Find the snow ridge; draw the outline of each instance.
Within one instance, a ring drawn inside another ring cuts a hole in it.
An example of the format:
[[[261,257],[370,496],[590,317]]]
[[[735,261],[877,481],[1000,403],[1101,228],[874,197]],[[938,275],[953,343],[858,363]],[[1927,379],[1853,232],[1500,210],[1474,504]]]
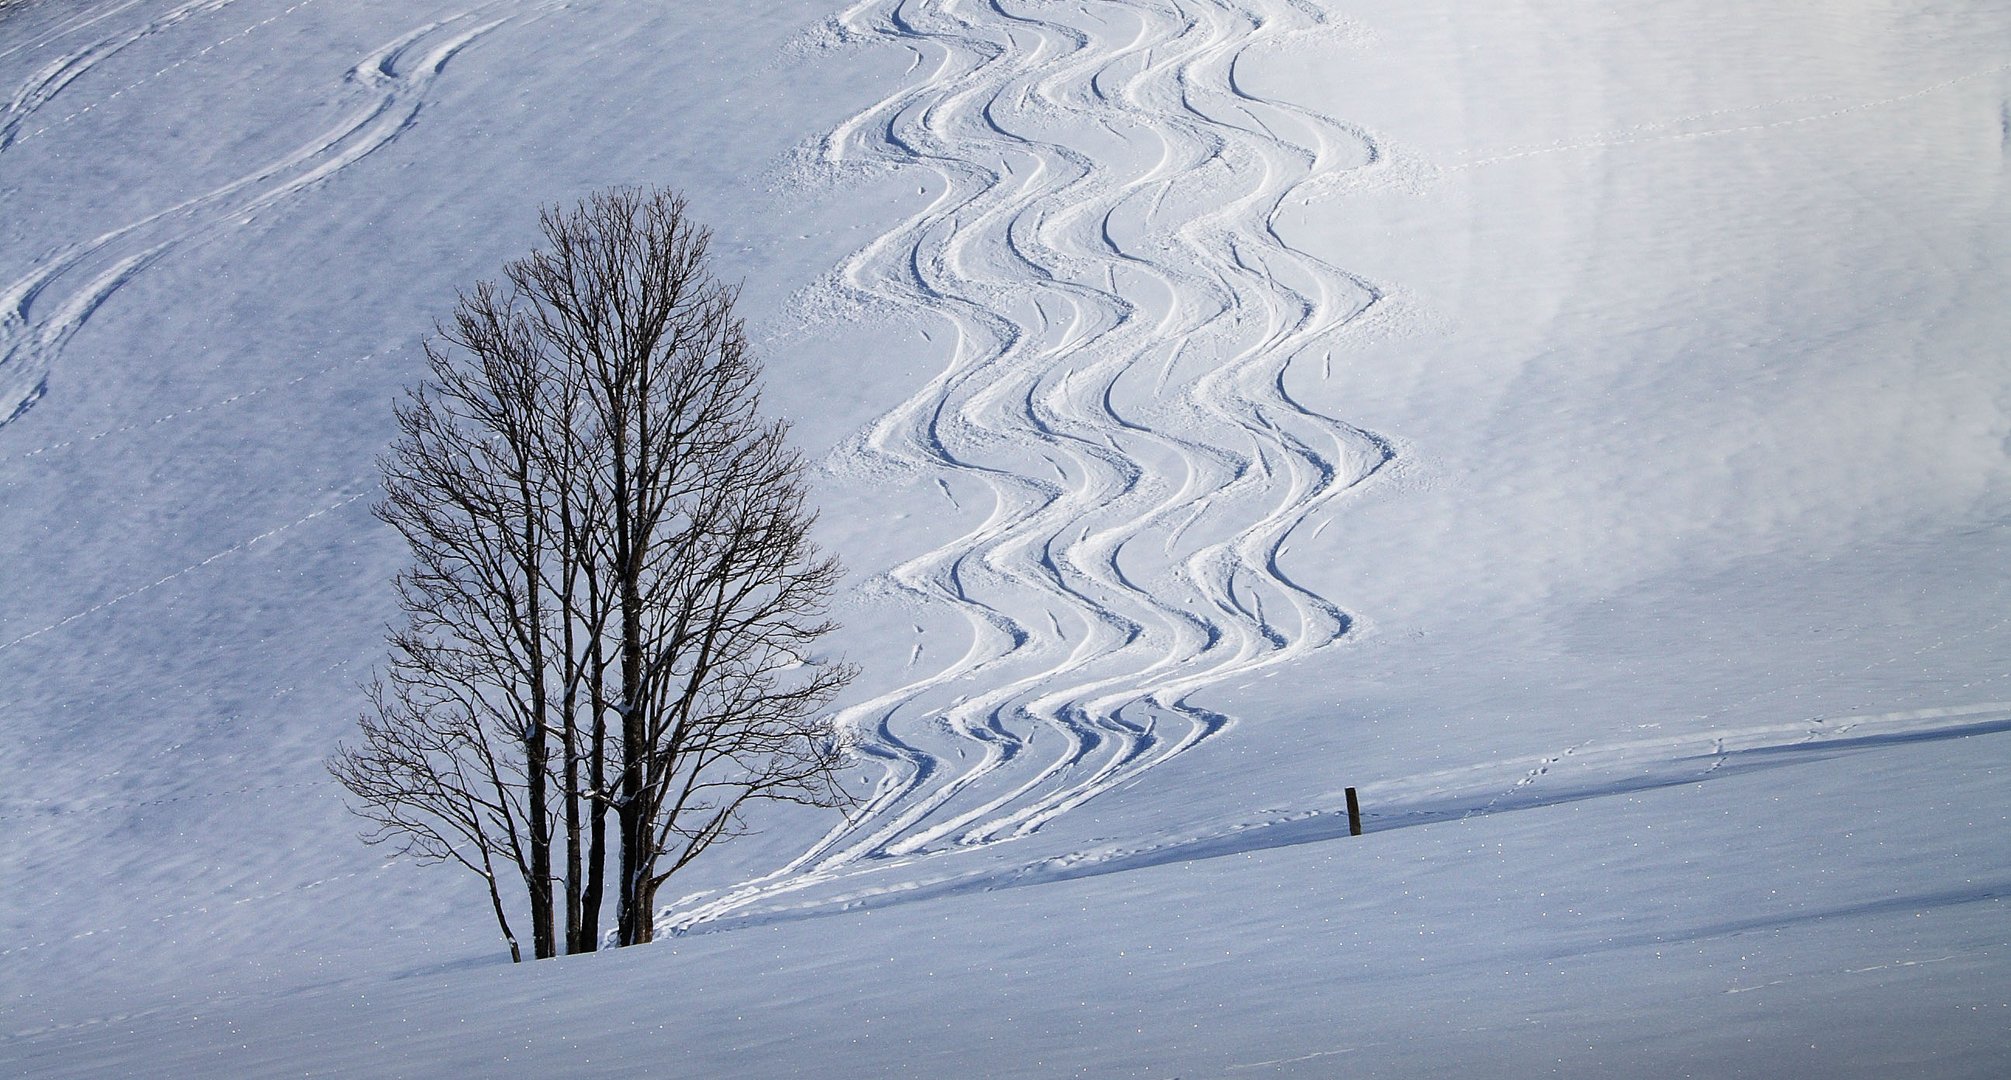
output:
[[[1372,782],[1361,789],[1367,831],[1375,835],[1412,827],[1702,783],[1742,773],[1808,764],[1838,755],[1873,752],[1903,744],[1973,738],[2011,732],[2011,703],[1996,702],[1865,715],[1844,716],[1581,744],[1534,756],[1473,762],[1465,766]],[[1195,834],[1154,836],[1132,845],[1105,844],[1057,855],[1000,858],[977,864],[919,868],[897,882],[844,878],[834,889],[738,912],[694,928],[706,932],[778,924],[842,910],[857,911],[942,897],[1044,884],[1338,839],[1351,835],[1342,792],[1334,792],[1309,806],[1271,811]]]
[[[1292,0],[1140,0],[1103,4],[978,0],[862,0],[824,30],[829,42],[887,42],[913,51],[920,80],[843,123],[821,147],[826,163],[920,173],[934,202],[851,257],[818,300],[828,310],[890,307],[952,324],[948,366],[916,394],[834,453],[830,466],[857,478],[933,481],[955,510],[988,496],[991,511],[963,536],[900,564],[876,585],[896,602],[951,607],[969,624],[969,648],[941,669],[842,712],[839,723],[884,773],[858,812],[784,868],[721,895],[691,897],[666,913],[672,931],[849,875],[1027,836],[1076,807],[1199,745],[1232,722],[1191,700],[1199,689],[1305,656],[1346,636],[1354,617],[1292,579],[1280,563],[1295,530],[1395,458],[1388,440],[1304,407],[1285,386],[1291,364],[1315,359],[1384,295],[1373,285],[1288,244],[1275,224],[1283,206],[1311,184],[1383,163],[1375,141],[1339,120],[1253,92],[1240,74],[1247,50],[1333,29],[1319,8]]]

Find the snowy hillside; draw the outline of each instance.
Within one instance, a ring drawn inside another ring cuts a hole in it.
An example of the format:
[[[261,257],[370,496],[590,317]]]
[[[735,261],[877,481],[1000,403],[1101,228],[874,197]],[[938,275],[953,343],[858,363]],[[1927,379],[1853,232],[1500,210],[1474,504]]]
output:
[[[1999,1076],[2011,1045],[2011,39],[2011,12],[1991,3],[1374,5],[1320,0],[806,0],[750,5],[564,0],[11,0],[0,7],[0,928],[0,1073],[28,1075]],[[856,814],[780,813],[671,882],[656,946],[512,968],[473,880],[364,848],[322,761],[353,729],[404,553],[369,511],[394,395],[424,369],[417,344],[465,288],[531,247],[539,206],[634,182],[679,188],[707,224],[769,368],[768,401],[819,466],[820,537],[850,568],[838,648],[864,668],[839,715],[861,744]],[[1342,791],[1359,788],[1370,832],[1349,838]]]

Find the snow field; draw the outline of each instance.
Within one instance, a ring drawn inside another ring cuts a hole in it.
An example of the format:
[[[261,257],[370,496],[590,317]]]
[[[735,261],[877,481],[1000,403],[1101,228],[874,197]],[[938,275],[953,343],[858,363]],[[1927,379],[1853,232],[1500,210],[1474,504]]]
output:
[[[1926,3],[1732,11],[1681,4],[1453,6],[1211,0],[790,3],[749,11],[548,3],[107,0],[6,6],[0,21],[0,342],[0,575],[0,824],[0,1070],[31,1075],[550,1075],[587,1060],[604,1075],[890,1075],[1992,1075],[2005,1056],[2006,535],[2008,18],[1992,4]],[[843,647],[867,669],[843,716],[867,754],[856,817],[788,816],[691,875],[660,947],[527,970],[499,968],[477,891],[360,849],[318,762],[349,725],[399,557],[365,512],[390,395],[418,371],[414,340],[464,286],[524,249],[538,203],[638,180],[689,191],[771,357],[771,402],[823,461],[824,534],[856,572]],[[1361,788],[1372,833],[1345,837],[1343,787]]]

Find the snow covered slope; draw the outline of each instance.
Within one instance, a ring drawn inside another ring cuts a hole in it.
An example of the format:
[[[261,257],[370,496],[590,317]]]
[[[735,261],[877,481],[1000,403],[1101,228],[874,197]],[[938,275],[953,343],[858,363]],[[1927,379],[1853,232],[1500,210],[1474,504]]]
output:
[[[799,0],[734,8],[589,0],[15,0],[0,19],[0,747],[0,1071],[38,1075],[1383,1075],[1996,1075],[2011,1056],[2011,577],[2011,12],[1989,3],[1381,5],[1305,0]],[[866,668],[841,715],[863,742],[856,816],[785,815],[692,872],[660,946],[524,969],[502,965],[477,888],[364,850],[319,762],[352,725],[400,554],[367,513],[392,394],[421,370],[416,343],[462,288],[529,246],[536,207],[617,182],[675,185],[711,225],[770,364],[772,403],[822,463],[823,535],[854,571],[842,648]],[[1344,787],[1360,788],[1372,832],[1347,837]]]

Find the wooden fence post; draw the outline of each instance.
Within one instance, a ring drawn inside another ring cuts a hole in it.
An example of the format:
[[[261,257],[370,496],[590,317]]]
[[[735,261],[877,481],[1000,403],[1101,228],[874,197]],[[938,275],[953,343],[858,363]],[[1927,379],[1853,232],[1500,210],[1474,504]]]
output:
[[[1351,836],[1361,836],[1363,831],[1361,820],[1361,814],[1356,789],[1349,786],[1346,790],[1346,802]]]

